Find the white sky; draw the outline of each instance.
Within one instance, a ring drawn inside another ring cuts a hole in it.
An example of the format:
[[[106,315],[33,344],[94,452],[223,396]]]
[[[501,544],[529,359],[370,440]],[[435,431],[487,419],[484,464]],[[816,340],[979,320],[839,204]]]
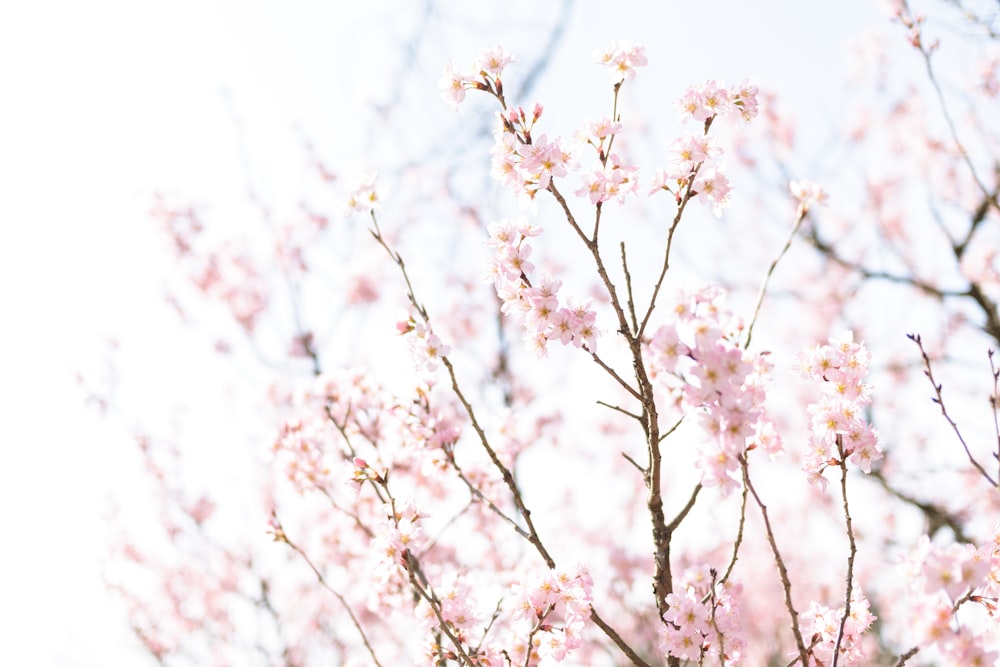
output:
[[[355,140],[358,104],[388,65],[393,35],[403,33],[415,2],[348,3],[178,0],[172,2],[92,1],[7,2],[0,7],[0,419],[0,503],[3,535],[0,552],[0,663],[43,665],[129,665],[130,637],[104,595],[97,572],[108,499],[124,486],[116,462],[129,451],[121,430],[102,422],[85,408],[73,372],[99,370],[106,337],[124,340],[154,368],[159,350],[168,366],[175,341],[157,335],[173,326],[159,302],[168,261],[146,215],[151,191],[187,192],[224,207],[241,197],[245,183],[240,151],[246,151],[256,185],[276,199],[294,195],[295,173],[303,165],[298,130],[321,146],[336,147],[347,165],[376,166],[380,156],[367,155]],[[615,38],[647,43],[652,70],[671,71],[672,81],[752,78],[778,91],[803,120],[837,98],[848,40],[880,17],[868,2],[828,3],[796,0],[614,3],[579,2],[558,68],[574,67],[603,84],[604,73],[590,71],[590,53]],[[421,85],[433,86],[446,58],[466,63],[479,48],[522,40],[536,2],[505,2],[510,17],[481,38],[444,30],[440,61]],[[163,393],[176,396],[183,381],[164,368]],[[552,79],[547,106],[557,107],[559,87],[573,84]],[[683,65],[666,65],[685,53]]]

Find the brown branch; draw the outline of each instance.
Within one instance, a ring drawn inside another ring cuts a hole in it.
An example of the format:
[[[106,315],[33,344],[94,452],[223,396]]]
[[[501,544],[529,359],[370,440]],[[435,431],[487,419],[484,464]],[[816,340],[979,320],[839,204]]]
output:
[[[616,645],[632,662],[637,667],[653,667],[645,661],[622,639],[618,633],[599,616],[595,609],[591,606],[590,618]]]
[[[474,408],[461,390],[453,364],[447,356],[442,356],[441,361],[447,370],[451,383],[452,391],[462,405],[479,440],[494,466],[500,473],[504,483],[511,494],[514,504],[525,523],[526,530],[515,525],[516,532],[527,539],[541,556],[550,570],[556,569],[556,563],[545,547],[533,524],[530,511],[525,504],[512,472],[500,459],[479,422]],[[371,232],[397,265],[403,276],[407,287],[407,298],[425,321],[429,323],[430,319],[426,310],[418,303],[401,256],[389,247],[379,231],[377,225]],[[638,667],[650,667],[647,663],[643,662],[610,625],[601,619],[591,607],[591,617],[602,630],[633,662]],[[603,365],[596,354],[591,353],[596,362]],[[571,216],[568,207],[563,199],[564,210]],[[414,572],[411,568],[410,573],[412,584]],[[558,195],[553,183],[550,188]],[[499,513],[502,518],[509,519],[503,513]],[[619,317],[624,317],[618,306]],[[628,385],[623,383],[631,392],[635,393]],[[450,638],[447,628],[442,628]],[[440,613],[435,609],[440,621]],[[376,219],[373,211],[372,220]],[[426,599],[431,600],[422,592]]]
[[[576,221],[566,201],[553,181],[547,188],[561,207],[568,222],[583,242],[593,257],[598,273],[604,285],[619,323],[619,332],[625,339],[631,352],[633,369],[638,385],[638,391],[628,386],[630,393],[639,400],[642,406],[642,423],[648,451],[649,463],[644,473],[644,482],[648,491],[647,506],[651,519],[653,537],[655,570],[654,577],[654,588],[658,611],[662,619],[668,609],[666,598],[673,591],[670,564],[670,548],[671,532],[667,528],[661,491],[662,461],[657,408],[652,383],[645,369],[641,343],[642,330],[649,316],[648,312],[638,333],[632,334],[618,293],[607,272],[596,239],[596,225],[594,238],[588,238]],[[680,210],[673,227],[680,221]],[[672,665],[677,661],[672,658],[668,663]]]
[[[791,626],[799,654],[799,659],[804,667],[809,667],[808,660],[808,651],[802,636],[798,621],[798,613],[794,607],[791,596],[791,584],[786,567],[777,545],[765,504],[761,500],[750,479],[747,459],[744,454],[740,454],[738,458],[741,465],[743,479],[745,487],[749,490],[760,510],[765,526],[767,538],[777,567],[783,588],[785,605],[791,619]]]
[[[899,656],[898,660],[894,665],[894,667],[901,667],[913,657],[921,650],[919,646],[915,646],[903,654]]]
[[[837,434],[836,439],[841,471],[841,489],[847,536],[849,541],[849,552],[847,563],[845,602],[844,610],[839,627],[834,650],[832,667],[836,667],[839,661],[841,644],[844,636],[847,619],[849,618],[851,609],[851,600],[854,582],[854,563],[857,550],[848,502],[847,487],[847,462],[843,444],[843,435]]]
[[[667,530],[671,532],[675,531],[693,508],[696,502],[698,496],[703,487],[700,481],[694,488],[689,500],[676,516],[667,526]]]
[[[740,518],[736,537],[733,544],[733,552],[729,563],[724,574],[720,580],[721,583],[725,584],[734,569],[738,557],[738,553],[743,540],[746,517],[746,512],[748,493],[748,485],[744,482],[740,511]]]
[[[623,240],[620,244],[622,266],[626,285],[627,302],[629,315],[631,319],[632,331],[637,332],[639,328],[635,309],[632,286],[631,277],[628,267],[625,244]]]
[[[413,555],[407,551],[404,555],[405,562],[411,586],[421,598],[425,600],[432,610],[438,622],[438,626],[451,642],[454,647],[461,662],[469,667],[476,667],[476,664],[467,653],[460,640],[451,630],[451,624],[444,619],[440,609],[441,605],[439,600],[421,573],[419,563]],[[418,573],[423,582],[418,581]]]

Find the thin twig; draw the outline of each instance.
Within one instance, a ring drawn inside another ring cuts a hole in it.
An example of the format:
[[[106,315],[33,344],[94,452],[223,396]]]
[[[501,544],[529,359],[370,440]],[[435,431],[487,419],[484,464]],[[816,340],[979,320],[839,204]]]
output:
[[[637,337],[642,338],[656,304],[657,298],[669,269],[673,239],[687,205],[691,198],[693,182],[701,163],[699,163],[693,172],[686,188],[681,195],[677,210],[668,230],[663,263],[652,293],[648,307],[641,323],[637,331]]]
[[[931,400],[940,407],[942,415],[952,428],[972,464],[992,486],[996,487],[997,483],[973,456],[959,429],[957,424],[949,415],[944,404],[942,392],[942,385],[934,380],[931,362],[923,346],[921,337],[917,334],[907,334],[907,338],[916,343],[919,348],[924,361],[925,369],[924,374],[931,383],[937,397]]]
[[[411,586],[416,591],[420,597],[426,601],[433,612],[438,622],[438,626],[449,639],[454,647],[461,662],[469,667],[476,667],[476,664],[467,653],[460,640],[451,629],[451,624],[442,616],[440,601],[426,582],[418,581],[417,577],[420,573],[423,580],[418,561],[408,550],[404,556]]]
[[[847,491],[847,463],[843,443],[843,435],[837,434],[836,439],[841,471],[841,489],[847,536],[849,541],[849,552],[847,563],[845,605],[840,624],[834,650],[832,667],[836,667],[839,661],[840,649],[844,635],[847,620],[850,616],[854,577],[854,562],[857,551],[851,517],[849,510]]]
[[[991,348],[988,353],[990,368],[993,379],[993,391],[990,397],[990,404],[992,409],[995,432],[997,439],[997,449],[994,456],[998,464],[998,479],[1000,479],[1000,422],[998,412],[998,393],[1000,393],[1000,369],[994,363],[994,352]]]
[[[556,563],[545,547],[532,522],[531,513],[524,501],[511,471],[500,459],[498,454],[490,444],[484,429],[479,423],[475,410],[460,388],[454,366],[448,356],[442,356],[440,360],[447,370],[451,383],[452,392],[460,402],[481,445],[500,474],[511,495],[519,514],[525,522],[526,531],[516,526],[518,534],[526,537],[543,559],[550,570],[556,569]],[[376,225],[370,232],[394,261],[402,274],[407,287],[407,298],[423,319],[429,324],[430,318],[425,308],[418,303],[401,256],[389,247],[378,229],[374,211],[371,217]],[[606,623],[591,606],[591,618],[602,630],[637,667],[649,667],[607,622]],[[418,589],[428,601],[443,624],[440,614],[425,591]],[[617,303],[617,297],[611,285],[611,290],[620,318],[624,322],[624,317]],[[609,369],[608,369],[632,394],[637,393]],[[562,199],[552,184],[549,188],[558,198]],[[567,203],[562,198],[563,209],[570,215]],[[601,272],[603,267],[595,247],[595,252]],[[410,569],[411,583],[415,584],[414,577],[415,571]],[[596,362],[603,364],[595,353],[591,353]],[[606,286],[611,284],[605,271]],[[408,560],[417,563],[411,554]],[[443,627],[444,631],[452,638],[451,633]],[[456,646],[462,655],[461,647]],[[472,664],[466,655],[465,660]]]
[[[667,525],[668,531],[672,532],[676,530],[689,513],[694,506],[698,496],[703,487],[700,481],[694,488],[688,501],[673,520]]]
[[[632,464],[639,472],[645,474],[645,469],[634,459],[628,454],[624,452],[621,452],[622,457]]]
[[[785,605],[791,619],[791,626],[803,667],[808,667],[808,652],[802,636],[798,621],[798,613],[794,607],[791,596],[791,584],[786,567],[777,545],[767,511],[766,507],[753,486],[749,474],[747,457],[741,453],[738,458],[741,465],[744,484],[752,495],[761,512],[765,526],[767,538],[777,567],[783,588]]]
[[[941,86],[937,78],[932,62],[933,45],[929,47],[924,44],[922,40],[918,38],[914,44],[923,59],[929,80],[937,98],[942,115],[949,130],[953,144],[965,163],[975,183],[982,193],[990,200],[993,207],[1000,211],[1000,205],[995,194],[991,197],[968,153],[958,136],[957,128],[951,114]],[[908,14],[910,10],[907,0],[903,0],[902,3]]]
[[[506,514],[487,497],[478,486],[472,483],[465,474],[458,464],[454,456],[454,452],[450,449],[446,451],[446,457],[449,463],[455,471],[460,480],[464,483],[472,495],[481,502],[485,503],[491,511],[507,523],[522,537],[530,541],[531,537],[514,519]]]
[[[685,188],[676,194],[678,207],[668,231],[663,263],[651,296],[650,302],[637,333],[638,338],[642,338],[656,304],[657,298],[669,268],[669,263],[673,239],[687,205],[693,196],[693,185],[704,162],[699,162],[692,170]],[[704,135],[707,135],[714,120],[715,115],[705,120]]]
[[[591,606],[590,618],[618,647],[632,662],[637,667],[653,667],[641,658],[621,637],[604,619],[600,617],[596,610]]]
[[[744,349],[749,349],[755,324],[759,314],[770,280],[778,264],[790,248],[792,243],[809,211],[808,206],[800,205],[796,219],[788,236],[784,245],[778,255],[771,263],[762,282],[758,295],[755,307],[747,329],[746,341],[743,345]]]
[[[632,323],[632,330],[635,332],[639,331],[634,302],[631,277],[628,267],[625,244],[623,240],[620,244],[621,258],[626,285],[626,289],[628,310]]]
[[[666,438],[675,432],[684,421],[684,417],[682,415],[668,430],[661,435],[660,440],[661,442]]]
[[[743,540],[746,516],[746,512],[748,493],[748,485],[744,482],[740,511],[740,517],[737,534],[733,544],[733,549],[731,558],[725,572],[720,580],[721,583],[725,584],[734,568],[738,557],[738,553]]]
[[[636,420],[641,421],[642,417],[639,415],[630,412],[625,409],[615,405],[613,405],[601,400],[596,401],[597,404],[625,415],[631,418]]]
[[[321,571],[316,567],[306,553],[296,544],[290,541],[286,534],[277,521],[277,516],[273,514],[273,518],[277,524],[274,534],[275,541],[283,542],[300,555],[315,575],[320,585],[333,595],[340,603],[347,613],[360,636],[375,665],[382,667],[361,625],[344,596],[329,585]]]
[[[642,395],[637,391],[622,378],[618,375],[616,371],[607,364],[594,352],[590,350],[584,344],[582,347],[591,354],[593,360],[625,389],[629,393],[638,400],[642,401]]]

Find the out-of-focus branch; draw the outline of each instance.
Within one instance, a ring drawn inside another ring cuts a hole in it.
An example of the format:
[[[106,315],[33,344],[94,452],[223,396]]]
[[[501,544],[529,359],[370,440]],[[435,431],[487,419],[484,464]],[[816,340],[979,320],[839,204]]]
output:
[[[948,299],[969,299],[979,307],[985,318],[981,329],[1000,345],[1000,311],[997,304],[988,297],[978,283],[972,282],[964,289],[944,289],[924,280],[918,276],[897,274],[881,270],[872,269],[857,261],[847,259],[837,251],[833,244],[823,239],[816,227],[812,226],[805,235],[806,240],[827,259],[858,275],[862,279],[884,281],[909,286],[926,295],[941,301]],[[961,255],[957,254],[955,259],[961,259]]]
[[[1000,40],[1000,30],[995,26],[1000,20],[1000,4],[995,12],[991,14],[985,13],[979,13],[975,10],[969,7],[964,0],[942,0],[947,4],[952,6],[958,10],[967,21],[983,31],[988,38],[994,40]]]
[[[994,364],[994,352],[991,348],[988,353],[990,367],[993,379],[993,391],[990,397],[990,404],[993,412],[994,430],[997,440],[997,448],[994,454],[998,467],[998,479],[1000,479],[1000,415],[998,415],[998,394],[1000,394],[1000,369]]]
[[[335,597],[345,610],[351,619],[352,623],[361,637],[363,643],[376,666],[382,667],[360,623],[342,594],[330,586],[322,572],[313,563],[304,550],[290,540],[282,528],[276,514],[272,513],[272,518],[274,526],[272,535],[275,541],[282,542],[286,544],[301,557],[317,577],[318,583]]]
[[[881,470],[875,468],[865,477],[875,480],[887,493],[919,510],[924,516],[927,521],[927,529],[928,535],[932,536],[942,528],[948,528],[953,534],[956,541],[964,543],[972,543],[971,539],[965,533],[962,521],[946,509],[936,504],[918,499],[892,486],[886,478]]]

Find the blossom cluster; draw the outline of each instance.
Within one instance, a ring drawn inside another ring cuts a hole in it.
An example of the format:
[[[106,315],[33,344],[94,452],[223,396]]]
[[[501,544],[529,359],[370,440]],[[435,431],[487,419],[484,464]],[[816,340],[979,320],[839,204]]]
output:
[[[724,84],[713,80],[708,80],[702,84],[690,86],[675,104],[680,113],[679,119],[683,122],[689,120],[705,123],[719,117],[738,114],[743,121],[750,121],[758,115],[759,109],[757,97],[759,89],[745,81],[738,85],[727,88]]]
[[[434,333],[430,323],[415,315],[411,311],[407,311],[406,315],[398,321],[396,327],[397,331],[406,338],[416,369],[431,372],[436,370],[444,357],[449,354],[451,350],[450,346],[444,344],[438,335]]]
[[[168,234],[177,259],[184,267],[191,284],[206,297],[223,304],[237,323],[249,334],[254,333],[261,318],[267,311],[271,300],[270,289],[261,262],[245,239],[230,239],[213,245],[207,243],[204,224],[197,208],[189,205],[179,205],[162,195],[154,197],[151,214]]]
[[[800,215],[808,211],[815,204],[825,204],[827,200],[828,196],[823,186],[806,180],[794,180],[789,183],[789,189],[792,195],[798,203]]]
[[[450,63],[446,66],[444,74],[437,84],[443,98],[456,108],[465,100],[465,91],[469,89],[488,90],[498,94],[502,94],[502,85],[501,76],[504,68],[516,58],[498,46],[492,49],[484,50],[475,60],[472,73],[464,73],[459,71]]]
[[[699,568],[688,568],[682,577],[683,591],[667,594],[668,610],[664,617],[660,649],[669,657],[733,667],[743,664],[745,644],[742,629],[744,623],[740,618],[739,585],[717,584]]]
[[[381,210],[380,193],[376,188],[377,174],[371,174],[359,178],[351,187],[344,205],[344,216],[356,213],[376,213]]]
[[[701,134],[687,134],[672,141],[669,146],[668,166],[654,173],[650,194],[663,190],[671,192],[679,204],[687,197],[694,197],[711,206],[717,216],[729,204],[731,186],[720,159],[723,152],[707,134],[713,121],[719,116],[738,115],[745,121],[752,120],[758,113],[757,88],[746,82],[730,88],[711,80],[701,85],[689,87],[677,102],[681,121],[693,120],[705,124]]]
[[[865,635],[877,617],[871,613],[870,604],[856,584],[852,590],[850,608],[845,621],[845,608],[832,609],[813,601],[801,615],[802,631],[807,640],[813,659],[824,665],[832,664],[835,651],[839,655],[837,663],[846,666],[871,664],[867,650],[869,647],[865,641]],[[839,653],[837,651],[839,638]]]
[[[409,558],[420,551],[426,546],[427,540],[420,522],[426,515],[418,511],[412,504],[397,502],[384,504],[385,518],[377,523],[370,547],[375,559],[373,576],[384,585],[392,583],[404,588],[410,567]]]
[[[542,112],[542,107],[537,105],[530,116],[520,107],[511,107],[501,115],[494,145],[491,151],[492,160],[491,175],[529,203],[539,191],[547,189],[553,177],[564,177],[573,166],[571,149],[560,139],[550,140],[545,134],[535,137],[531,137],[531,131]]]
[[[498,123],[492,155],[491,175],[516,193],[525,204],[530,204],[539,191],[548,189],[553,178],[566,176],[568,171],[580,168],[573,155],[576,146],[563,139],[533,134],[534,129],[543,112],[542,105],[536,103],[530,112],[519,106],[508,106],[502,97],[501,67],[513,59],[499,47],[480,55],[477,61],[478,74],[470,75],[459,74],[450,64],[439,84],[444,98],[457,107],[464,99],[466,89],[477,89],[491,93],[501,101],[502,110],[498,115]],[[608,118],[589,121],[579,135],[580,143],[589,143],[598,149],[599,164],[582,174],[582,185],[575,193],[595,204],[611,200],[623,203],[626,195],[637,192],[639,185],[635,167],[629,166],[622,155],[610,152],[610,139],[621,131],[621,122]],[[634,78],[635,68],[647,64],[643,46],[624,43],[614,43],[594,56],[597,61],[614,69],[618,82]]]
[[[334,439],[333,425],[328,420],[321,417],[317,419],[295,418],[284,423],[272,447],[272,451],[276,456],[281,455],[285,463],[285,474],[296,490],[301,493],[312,488],[323,488],[331,474],[331,460],[325,446]]]
[[[300,388],[286,398],[296,407],[296,414],[283,423],[272,447],[275,459],[283,464],[286,476],[299,493],[318,488],[326,493],[332,490],[331,481],[347,482],[354,471],[340,470],[339,465],[348,458],[349,451],[345,442],[355,437],[368,441],[377,441],[387,421],[386,416],[394,413],[394,400],[362,371],[343,370],[318,376],[308,386]]]
[[[284,421],[272,447],[275,459],[284,468],[285,476],[299,493],[317,489],[328,496],[341,494],[357,499],[365,482],[383,482],[387,471],[436,471],[445,465],[448,450],[458,441],[463,425],[451,402],[431,401],[432,385],[422,384],[416,387],[413,396],[391,394],[362,371],[345,369],[320,375],[307,386],[297,390],[287,399],[294,405],[295,414]],[[428,474],[423,481],[425,490],[436,493],[437,474]]]
[[[697,465],[702,470],[702,483],[727,490],[737,486],[738,457],[751,448],[760,447],[773,456],[781,451],[781,441],[766,413],[764,405],[766,395],[764,383],[770,371],[770,363],[766,354],[753,354],[739,346],[738,338],[743,328],[742,321],[723,307],[725,294],[719,286],[710,285],[691,292],[679,292],[675,300],[674,319],[658,328],[646,344],[650,375],[677,394],[685,408],[698,411],[702,427],[709,436],[699,444]]]
[[[605,65],[613,71],[616,83],[634,79],[636,75],[636,68],[646,66],[648,62],[643,45],[635,44],[625,41],[614,41],[604,49],[594,53],[594,61],[598,64]]]
[[[638,168],[627,164],[623,156],[619,153],[610,151],[614,139],[622,130],[622,123],[607,116],[589,120],[576,136],[579,146],[590,146],[596,151],[597,163],[592,167],[581,174],[582,186],[574,192],[578,196],[588,198],[591,204],[597,204],[612,200],[623,205],[628,194],[637,194],[639,187]]]
[[[1000,523],[994,527],[992,540],[981,546],[967,543],[933,543],[925,534],[904,561],[910,591],[906,606],[910,614],[909,628],[915,635],[908,638],[929,651],[936,650],[949,665],[995,665],[1000,658],[1000,653],[985,649],[985,637],[973,625],[960,622],[959,608],[970,602],[980,604],[987,612],[988,632],[996,633],[997,607],[1000,594]]]
[[[571,344],[595,353],[597,336],[596,315],[587,301],[568,301],[566,305],[561,305],[558,294],[562,282],[544,275],[533,285],[529,276],[534,268],[530,260],[532,248],[526,239],[540,235],[541,230],[523,219],[494,223],[489,226],[490,238],[487,243],[493,252],[489,265],[488,274],[502,303],[502,313],[520,318],[525,330],[525,343],[541,357],[547,355],[547,343],[556,339],[564,345]]]
[[[593,583],[588,571],[581,564],[567,569],[547,570],[535,579],[512,585],[514,601],[513,619],[529,628],[530,645],[514,646],[510,654],[516,664],[537,665],[544,657],[559,663],[582,644],[581,633],[589,618]]]
[[[530,113],[520,106],[508,106],[503,98],[502,71],[515,58],[499,47],[481,53],[475,61],[475,73],[461,74],[449,63],[439,84],[443,98],[457,108],[465,100],[465,91],[470,89],[481,90],[493,95],[500,101],[502,109],[498,114],[498,127],[492,155],[491,175],[530,202],[538,191],[548,188],[552,178],[566,175],[571,158],[569,149],[558,139],[550,140],[546,135],[532,136],[532,130],[544,111],[541,104],[535,104]]]
[[[587,197],[593,205],[612,200],[621,205],[625,203],[625,197],[629,194],[636,194],[639,190],[638,168],[627,164],[622,156],[617,153],[611,153],[608,158],[581,174],[582,186],[573,193],[581,197]]]
[[[864,382],[869,370],[870,355],[862,343],[855,342],[851,331],[846,331],[838,337],[831,338],[828,345],[816,346],[801,353],[798,358],[799,371],[804,377],[820,381],[822,391],[817,402],[810,405],[808,409],[811,416],[810,445],[803,461],[803,468],[808,474],[811,482],[826,485],[822,473],[829,465],[840,465],[842,458],[846,457],[866,473],[870,472],[872,463],[883,457],[878,433],[864,418],[864,409],[871,403],[872,387]]]
[[[441,664],[441,655],[445,650],[438,642],[442,622],[450,632],[462,645],[472,645],[474,640],[473,632],[480,619],[480,615],[475,607],[474,589],[467,577],[455,572],[447,572],[433,588],[436,599],[435,607],[422,598],[416,610],[417,617],[423,621],[427,639],[424,653],[429,667]],[[491,654],[479,656],[481,661]]]
[[[538,191],[549,189],[553,178],[561,177],[580,166],[573,156],[577,147],[559,138],[531,134],[544,109],[537,103],[530,114],[519,106],[507,106],[503,98],[500,71],[513,59],[499,48],[481,54],[477,62],[478,74],[459,75],[450,64],[440,82],[443,97],[454,105],[462,103],[467,89],[485,90],[497,97],[502,105],[492,153],[491,175],[515,192],[527,204],[531,204]],[[650,195],[663,189],[673,193],[679,205],[685,198],[694,197],[711,206],[717,215],[728,205],[731,185],[719,158],[723,152],[708,139],[708,129],[716,117],[738,116],[747,122],[758,115],[758,89],[746,82],[729,88],[715,81],[708,81],[701,85],[689,87],[677,103],[683,121],[692,119],[705,124],[701,135],[688,135],[671,142],[669,167],[655,172]],[[592,145],[597,151],[598,163],[581,173],[582,184],[574,193],[596,205],[611,200],[623,205],[627,194],[637,194],[639,187],[638,169],[628,163],[622,154],[610,151],[614,136],[621,132],[620,118],[604,118],[589,121],[578,135],[579,145]],[[636,68],[647,64],[644,46],[615,41],[594,56],[596,61],[611,68],[615,72],[616,90],[625,81],[635,78]]]

